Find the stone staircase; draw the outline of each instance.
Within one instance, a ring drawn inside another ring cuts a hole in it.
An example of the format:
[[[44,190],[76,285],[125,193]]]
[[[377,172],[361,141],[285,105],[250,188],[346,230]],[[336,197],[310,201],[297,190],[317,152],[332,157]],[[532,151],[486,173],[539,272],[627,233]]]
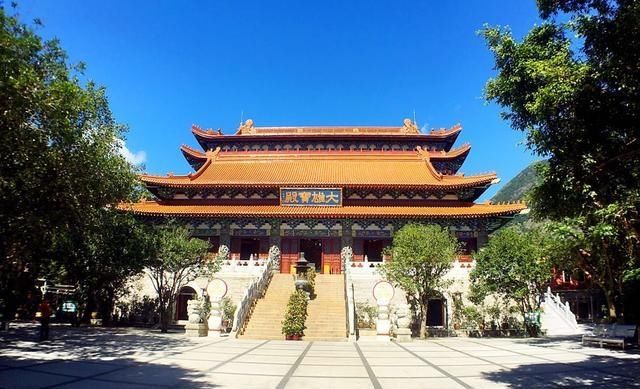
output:
[[[327,341],[347,341],[346,316],[344,284],[344,275],[318,274],[316,277],[315,298],[309,302],[305,334],[303,340],[308,341],[326,340]]]
[[[239,336],[239,338],[250,339],[260,339],[269,340],[278,339],[283,340],[284,336],[281,331],[282,323],[290,295],[295,289],[294,279],[292,274],[282,274],[278,273],[273,275],[264,297],[258,300],[248,320],[248,322],[244,330]]]

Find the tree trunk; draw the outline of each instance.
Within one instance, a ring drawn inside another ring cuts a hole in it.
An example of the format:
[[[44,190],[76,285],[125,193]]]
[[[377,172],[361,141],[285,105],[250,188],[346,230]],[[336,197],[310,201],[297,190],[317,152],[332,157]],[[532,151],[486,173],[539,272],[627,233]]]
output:
[[[614,294],[612,291],[605,291],[605,296],[608,309],[609,317],[610,322],[616,322],[618,318],[618,312],[616,306]]]
[[[427,336],[427,318],[428,302],[428,298],[421,298],[420,301],[420,312],[421,316],[420,321],[420,338],[426,338]]]
[[[160,324],[161,331],[162,333],[166,333],[168,332],[168,328],[172,321],[173,313],[174,315],[173,299],[168,299],[170,300],[166,303],[166,307],[161,311]]]

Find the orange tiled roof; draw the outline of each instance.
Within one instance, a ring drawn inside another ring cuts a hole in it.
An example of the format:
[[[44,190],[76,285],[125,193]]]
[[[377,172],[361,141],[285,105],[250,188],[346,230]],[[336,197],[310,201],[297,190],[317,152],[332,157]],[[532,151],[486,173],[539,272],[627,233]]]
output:
[[[519,213],[527,208],[524,203],[489,204],[459,203],[454,206],[353,206],[331,207],[295,207],[275,205],[181,205],[174,202],[169,204],[155,201],[145,201],[137,203],[119,205],[118,209],[131,211],[135,214],[153,216],[181,216],[204,217],[277,217],[300,218],[325,217],[347,217],[370,218],[384,217],[405,218],[476,218],[498,216],[509,216]]]
[[[307,153],[282,153],[220,152],[219,148],[215,151],[207,151],[205,155],[207,159],[197,172],[181,176],[164,176],[142,175],[141,180],[150,185],[173,187],[232,187],[236,186],[253,187],[291,186],[342,187],[403,187],[449,189],[489,185],[496,177],[495,173],[490,173],[467,177],[460,175],[442,175],[437,173],[430,162],[429,154],[418,147],[416,151],[404,153],[382,152],[349,153],[339,152]]]
[[[277,126],[273,127],[267,126],[261,127],[255,126],[251,119],[240,125],[235,135],[238,136],[321,136],[332,135],[351,136],[374,135],[412,136],[419,135],[442,138],[446,138],[461,131],[463,127],[456,125],[448,129],[433,129],[427,134],[421,134],[417,126],[409,119],[405,119],[403,126]],[[211,129],[205,130],[196,125],[192,125],[192,132],[197,136],[207,139],[217,138],[223,136],[220,130],[215,130]]]

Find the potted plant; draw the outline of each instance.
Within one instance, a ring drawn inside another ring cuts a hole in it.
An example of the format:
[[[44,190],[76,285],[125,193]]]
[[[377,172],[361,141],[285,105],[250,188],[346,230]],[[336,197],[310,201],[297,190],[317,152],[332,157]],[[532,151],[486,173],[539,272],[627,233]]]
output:
[[[308,303],[306,295],[302,290],[296,290],[290,296],[282,326],[282,332],[285,336],[285,340],[300,340],[304,334],[304,329],[306,329],[305,323],[307,316],[307,307]]]
[[[315,296],[316,273],[316,271],[314,267],[312,267],[307,270],[305,274],[305,278],[307,279],[308,283],[309,290],[308,290],[310,298],[314,298]]]
[[[222,318],[222,323],[223,331],[227,333],[231,331],[233,324],[234,317],[237,306],[233,303],[229,297],[225,297],[221,302]]]

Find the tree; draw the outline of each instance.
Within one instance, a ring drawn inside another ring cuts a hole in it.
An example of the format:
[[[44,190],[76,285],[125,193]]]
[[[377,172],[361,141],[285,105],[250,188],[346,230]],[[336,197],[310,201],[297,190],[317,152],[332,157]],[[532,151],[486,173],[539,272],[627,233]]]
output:
[[[98,255],[109,250],[136,246],[131,237],[123,244],[123,233],[132,226],[115,214],[115,204],[136,197],[138,185],[134,168],[119,154],[126,128],[115,121],[110,111],[105,89],[90,81],[83,81],[83,64],[71,65],[57,40],[43,41],[32,29],[0,7],[0,177],[0,299],[5,302],[5,315],[11,316],[19,301],[23,301],[38,277],[46,277],[51,281],[78,284],[85,290],[100,288],[101,283],[85,284],[88,273],[82,262],[103,273],[114,269],[113,277],[129,274],[127,267],[140,268],[135,257],[118,257],[118,266],[108,263],[115,257]],[[102,226],[110,230],[111,242],[102,236]],[[113,229],[120,224],[124,230],[116,234]]]
[[[538,335],[538,328],[525,319],[527,313],[540,310],[542,294],[552,274],[552,266],[547,256],[546,248],[548,239],[543,228],[539,226],[527,228],[519,225],[500,229],[491,236],[486,246],[482,248],[475,256],[476,264],[470,275],[473,289],[476,295],[482,299],[489,294],[499,297],[504,301],[512,301],[517,304],[529,335],[534,336]]]
[[[160,227],[157,233],[157,252],[148,269],[149,276],[158,295],[158,308],[160,316],[161,332],[167,332],[174,310],[175,301],[181,288],[201,275],[207,276],[219,270],[220,261],[207,255],[209,243],[203,240],[190,237],[190,232],[186,228],[170,223],[166,226]]]
[[[153,251],[153,232],[151,227],[135,219],[133,215],[108,209],[98,213],[99,217],[87,224],[85,228],[74,235],[73,250],[64,250],[69,253],[42,270],[52,279],[64,280],[78,286],[78,295],[83,302],[81,316],[82,321],[88,321],[92,312],[97,311],[105,323],[110,322],[115,302],[127,292],[126,283],[130,278],[142,272],[148,263]]]
[[[494,56],[497,76],[486,84],[486,98],[506,108],[503,115],[515,129],[526,132],[529,147],[550,162],[542,168],[542,183],[533,189],[531,201],[534,216],[564,222],[567,228],[579,232],[581,244],[573,246],[573,256],[578,267],[588,269],[598,278],[602,275],[610,280],[600,284],[608,298],[610,317],[622,319],[622,290],[617,286],[625,276],[625,270],[639,267],[640,194],[640,65],[640,2],[631,0],[538,0],[538,6],[545,23],[535,27],[518,43],[508,28],[487,27],[481,32]],[[561,23],[555,18],[558,13],[569,19],[569,23]]]
[[[438,295],[438,290],[444,286],[445,282],[443,277],[450,270],[459,250],[459,244],[456,238],[445,229],[437,225],[425,225],[409,223],[394,234],[392,249],[392,261],[385,263],[381,268],[382,273],[386,279],[395,284],[405,291],[409,300],[418,306],[420,313],[420,337],[427,337],[427,311],[429,299]]]

